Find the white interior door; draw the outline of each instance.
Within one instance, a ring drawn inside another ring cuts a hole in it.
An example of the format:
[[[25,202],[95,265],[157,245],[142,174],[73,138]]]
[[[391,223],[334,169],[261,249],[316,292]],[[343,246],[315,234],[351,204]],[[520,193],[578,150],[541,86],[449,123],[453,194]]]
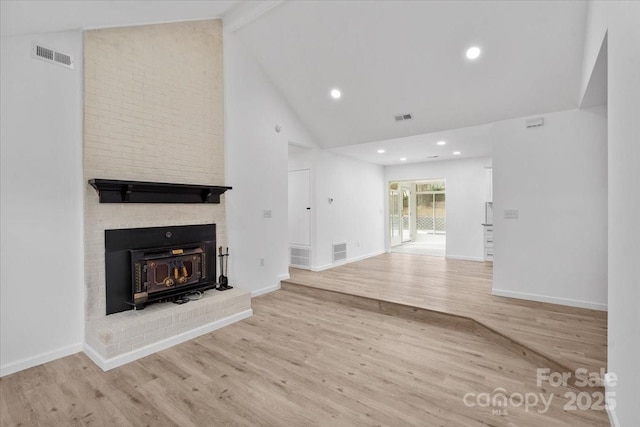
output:
[[[291,245],[295,245],[310,246],[310,240],[310,172],[308,168],[307,170],[289,171],[288,176],[288,219],[289,241]]]

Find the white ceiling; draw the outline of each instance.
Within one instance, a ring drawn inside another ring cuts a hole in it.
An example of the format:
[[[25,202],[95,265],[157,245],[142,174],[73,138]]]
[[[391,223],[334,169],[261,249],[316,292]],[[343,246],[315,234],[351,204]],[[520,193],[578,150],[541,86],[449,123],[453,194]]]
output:
[[[166,0],[162,1],[140,0],[106,0],[36,1],[9,1],[1,0],[0,27],[2,36],[83,29],[137,25],[186,20],[217,18],[241,2],[237,0],[223,1]]]
[[[608,71],[607,67],[608,49],[608,37],[606,34],[603,40],[595,63],[580,106],[582,108],[587,108],[597,106],[607,105],[608,83]]]
[[[578,107],[586,12],[585,1],[303,1],[203,1],[183,0],[3,1],[1,5],[1,35],[11,35],[225,17],[225,26],[240,37],[322,146],[337,153],[380,164],[399,164],[402,156],[409,162],[428,161],[427,156],[438,155],[438,160],[457,158],[451,151],[462,150],[461,158],[491,155],[488,126],[477,126],[495,121]],[[464,52],[471,44],[483,48],[483,55],[473,63],[465,59]],[[343,98],[337,102],[329,97],[329,90],[335,87],[342,89]],[[412,112],[414,120],[395,122],[393,115]],[[440,138],[449,141],[443,148],[433,144]],[[381,146],[388,151],[382,155],[375,153]]]
[[[330,149],[330,151],[359,160],[382,165],[392,165],[447,160],[453,160],[463,158],[492,156],[492,124],[485,124],[476,126],[387,140],[383,141],[365,143],[334,148]],[[446,141],[445,145],[441,146],[437,145],[437,141]],[[376,153],[380,149],[384,149],[386,153]],[[461,155],[454,155],[453,151],[460,151]],[[401,161],[400,158],[406,158],[406,161]],[[436,158],[429,158],[432,156],[439,156]]]
[[[512,118],[573,108],[578,104],[585,27],[586,3],[582,1],[423,1],[405,2],[383,1],[300,1],[283,3],[236,32],[323,147],[336,147],[459,128]],[[483,55],[475,62],[467,61],[463,53],[471,44],[483,48]],[[413,113],[414,120],[396,123],[393,116],[400,113]],[[335,87],[340,88],[344,96],[338,102],[329,98],[329,90]]]

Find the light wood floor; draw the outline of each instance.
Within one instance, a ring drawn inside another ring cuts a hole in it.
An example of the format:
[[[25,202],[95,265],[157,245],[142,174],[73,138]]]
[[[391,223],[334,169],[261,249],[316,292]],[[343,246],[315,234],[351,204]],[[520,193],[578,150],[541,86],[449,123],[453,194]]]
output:
[[[253,299],[254,317],[105,373],[82,354],[71,356],[0,379],[0,420],[2,426],[64,426],[68,425],[121,426],[213,426],[233,425],[260,426],[341,426],[364,425],[407,426],[569,426],[608,425],[605,411],[563,411],[565,388],[538,388],[535,384],[535,366],[475,334],[352,307],[284,290]],[[507,407],[508,414],[492,415],[491,408],[466,406],[462,401],[466,393],[491,393],[500,386],[508,393],[544,393],[547,398],[554,393],[550,410],[543,414],[520,407]]]
[[[408,305],[471,318],[508,337],[517,341],[574,371],[579,368],[585,368],[590,372],[599,372],[601,368],[606,368],[607,354],[607,316],[606,312],[492,296],[492,263],[456,260],[408,254],[390,253],[320,272],[291,269],[291,279],[286,282]]]

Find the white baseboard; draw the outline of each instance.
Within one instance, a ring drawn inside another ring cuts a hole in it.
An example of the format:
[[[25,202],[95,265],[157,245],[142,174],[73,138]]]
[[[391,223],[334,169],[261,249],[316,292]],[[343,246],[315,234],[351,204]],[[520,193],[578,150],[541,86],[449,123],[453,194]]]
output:
[[[446,255],[445,258],[448,259],[464,260],[471,261],[478,261],[483,262],[485,258],[481,257],[474,257],[458,255]]]
[[[272,292],[276,291],[280,289],[280,283],[277,284],[272,286],[270,286],[256,290],[251,291],[251,298],[252,298]],[[289,275],[287,275],[286,279],[279,279],[281,280],[285,280],[289,278]]]
[[[359,261],[386,253],[386,250],[381,250],[351,258],[349,258],[346,260],[334,263],[327,264],[320,266],[310,268],[312,272],[317,272],[325,270],[350,263]]]
[[[73,354],[77,353],[83,350],[83,347],[82,343],[77,343],[58,349],[54,350],[35,356],[13,362],[0,366],[0,377],[2,377],[33,367]]]
[[[302,266],[293,264],[289,264],[289,267],[297,269],[312,271],[312,268],[308,266]],[[284,278],[283,280],[285,280]]]
[[[327,264],[320,266],[315,267],[311,267],[310,270],[314,272],[318,272],[326,270],[337,266],[342,265],[347,263],[345,260],[344,262],[333,264]]]
[[[385,253],[385,251],[384,250],[380,250],[378,251],[372,252],[367,254],[361,255],[360,256],[348,259],[347,263],[349,263],[363,260],[369,258],[373,257],[378,256]]]
[[[291,279],[290,278],[290,274],[288,273],[284,274],[282,274],[277,276],[278,283],[279,282],[285,280]]]
[[[252,309],[248,309],[227,317],[199,327],[194,329],[141,348],[134,350],[130,352],[107,359],[103,358],[99,353],[86,343],[84,345],[84,351],[86,355],[104,371],[110,370],[149,355],[192,339],[244,319],[251,317],[253,313]]]
[[[575,307],[584,308],[602,311],[607,311],[607,304],[557,297],[506,290],[493,288],[492,291],[492,295],[540,302],[556,304]]]
[[[616,407],[615,403],[610,403],[610,399],[606,397],[610,395],[611,390],[609,386],[605,382],[605,405],[606,411],[609,417],[610,425],[614,427],[621,427],[615,411],[615,407]]]

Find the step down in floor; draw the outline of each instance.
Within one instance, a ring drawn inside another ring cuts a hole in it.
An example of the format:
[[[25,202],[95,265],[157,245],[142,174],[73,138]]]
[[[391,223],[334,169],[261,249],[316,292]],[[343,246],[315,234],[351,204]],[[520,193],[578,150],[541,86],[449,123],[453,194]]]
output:
[[[298,284],[290,281],[284,281],[280,283],[282,290],[293,292],[354,307],[399,317],[410,320],[419,321],[439,326],[460,330],[478,335],[506,349],[540,367],[548,368],[553,372],[573,372],[570,368],[506,335],[493,329],[474,319],[469,317],[422,308],[360,296]],[[576,379],[573,375],[568,380],[568,385],[579,391],[604,393],[604,387],[580,386],[576,383]]]

